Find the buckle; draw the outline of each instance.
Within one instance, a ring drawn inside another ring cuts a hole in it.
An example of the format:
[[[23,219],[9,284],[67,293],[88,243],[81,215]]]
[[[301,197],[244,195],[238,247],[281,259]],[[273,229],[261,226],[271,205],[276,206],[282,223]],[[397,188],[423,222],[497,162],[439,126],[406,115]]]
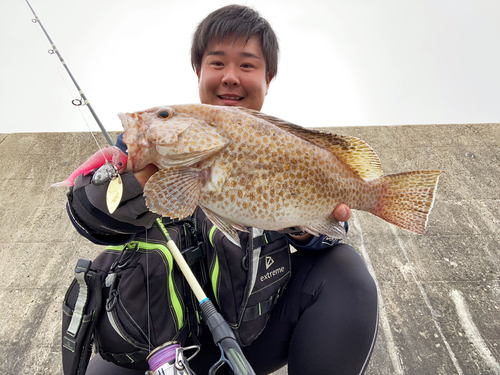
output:
[[[206,246],[204,242],[200,241],[195,245],[181,251],[182,254],[186,260],[189,266],[192,266],[198,259],[203,258],[206,256]]]
[[[127,267],[131,262],[133,259],[134,255],[137,251],[139,247],[139,243],[133,243],[134,242],[127,244],[127,245],[123,250],[117,259],[114,261],[110,267],[109,272],[113,272],[117,269],[123,269]]]
[[[77,264],[75,268],[75,274],[82,273],[82,272],[86,274],[89,270],[92,262],[91,261],[86,259],[80,258],[77,262]]]
[[[108,312],[112,311],[115,307],[117,302],[118,302],[118,290],[116,289],[114,289],[110,291],[109,296],[106,302],[105,308],[107,312]]]

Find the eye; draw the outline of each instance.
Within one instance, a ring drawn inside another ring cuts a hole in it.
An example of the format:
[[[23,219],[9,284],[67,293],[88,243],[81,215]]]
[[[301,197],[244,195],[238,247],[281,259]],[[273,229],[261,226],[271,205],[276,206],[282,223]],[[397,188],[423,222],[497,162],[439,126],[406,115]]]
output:
[[[156,114],[158,115],[158,116],[165,119],[169,118],[173,115],[172,114],[170,111],[166,110],[162,110]]]

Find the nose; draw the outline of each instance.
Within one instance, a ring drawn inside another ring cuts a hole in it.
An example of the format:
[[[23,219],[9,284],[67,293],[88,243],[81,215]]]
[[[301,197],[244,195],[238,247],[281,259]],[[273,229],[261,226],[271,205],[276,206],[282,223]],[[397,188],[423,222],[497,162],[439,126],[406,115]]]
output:
[[[226,86],[239,86],[240,82],[237,72],[237,70],[233,67],[230,66],[225,69],[224,74],[222,81],[223,85]]]

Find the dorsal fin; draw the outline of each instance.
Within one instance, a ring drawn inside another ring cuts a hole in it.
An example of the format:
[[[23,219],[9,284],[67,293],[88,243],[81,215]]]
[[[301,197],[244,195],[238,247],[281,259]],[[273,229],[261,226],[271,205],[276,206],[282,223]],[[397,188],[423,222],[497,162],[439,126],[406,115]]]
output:
[[[272,116],[267,115],[257,111],[241,107],[236,108],[251,115],[269,122],[282,129],[293,134],[298,137],[333,153],[349,166],[355,172],[363,179],[370,179],[380,177],[383,173],[380,161],[373,149],[360,139],[354,137],[338,135],[305,128]]]

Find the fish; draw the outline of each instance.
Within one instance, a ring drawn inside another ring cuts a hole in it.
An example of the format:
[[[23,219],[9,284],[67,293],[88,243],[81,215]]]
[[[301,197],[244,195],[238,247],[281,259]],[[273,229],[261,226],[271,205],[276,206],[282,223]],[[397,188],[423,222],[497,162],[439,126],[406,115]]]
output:
[[[248,231],[249,226],[272,231],[296,226],[315,236],[325,235],[331,238],[343,238],[346,234],[344,226],[332,216],[333,209],[342,202],[352,209],[367,211],[392,224],[418,234],[424,234],[435,198],[439,178],[443,170],[423,170],[384,175],[380,160],[372,148],[358,138],[309,129],[257,111],[239,107],[187,104],[156,107],[142,111],[118,114],[123,127],[123,139],[128,148],[128,171],[137,171],[149,164],[155,164],[159,171],[149,178],[144,189],[145,203],[153,213],[173,218],[183,218],[192,214],[198,205],[210,221],[234,243],[239,245],[237,230]]]
[[[102,167],[110,163],[115,170],[119,173],[125,170],[128,162],[128,158],[126,154],[121,151],[117,146],[109,146],[102,149],[93,154],[90,158],[78,167],[68,178],[63,181],[52,184],[51,187],[73,186],[75,178],[82,174],[87,175],[92,172],[98,170]],[[108,167],[99,174],[96,171],[97,178],[98,185],[100,181],[104,179],[103,174],[108,176]]]

